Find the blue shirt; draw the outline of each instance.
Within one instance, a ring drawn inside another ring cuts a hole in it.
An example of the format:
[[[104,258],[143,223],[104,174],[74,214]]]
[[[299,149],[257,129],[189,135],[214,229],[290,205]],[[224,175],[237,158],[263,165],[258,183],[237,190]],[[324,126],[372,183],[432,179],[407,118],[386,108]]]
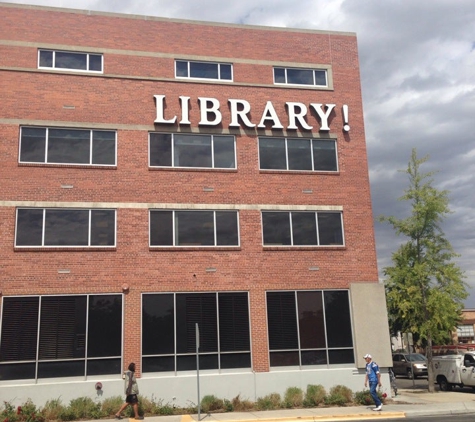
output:
[[[378,378],[377,375],[380,371],[379,372],[379,367],[376,362],[370,361],[372,362],[367,363],[366,366],[366,373],[368,377],[368,381],[371,382],[378,382]]]

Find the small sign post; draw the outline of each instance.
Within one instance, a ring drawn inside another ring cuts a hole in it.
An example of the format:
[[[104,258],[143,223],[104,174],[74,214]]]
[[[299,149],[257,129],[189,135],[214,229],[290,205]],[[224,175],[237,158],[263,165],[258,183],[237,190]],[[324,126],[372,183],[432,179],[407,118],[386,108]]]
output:
[[[197,377],[197,388],[198,408],[198,421],[202,420],[200,415],[201,413],[200,392],[199,369],[199,352],[200,342],[199,331],[199,327],[198,323],[195,324],[196,342],[196,357]]]

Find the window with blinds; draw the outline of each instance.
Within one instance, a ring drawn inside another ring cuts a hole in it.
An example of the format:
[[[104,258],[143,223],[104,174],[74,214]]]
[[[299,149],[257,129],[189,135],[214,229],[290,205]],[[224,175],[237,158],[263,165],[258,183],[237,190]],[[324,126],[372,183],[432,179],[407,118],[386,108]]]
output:
[[[244,292],[143,294],[142,333],[143,337],[142,350],[143,357],[142,366],[144,372],[174,372],[196,370],[196,323],[199,327],[200,349],[200,369],[217,370],[235,368],[251,368],[249,313],[248,294]]]
[[[122,295],[68,295],[64,296],[43,296],[3,297],[0,345],[0,379],[5,380],[68,377],[86,377],[90,375],[121,374],[122,317]]]

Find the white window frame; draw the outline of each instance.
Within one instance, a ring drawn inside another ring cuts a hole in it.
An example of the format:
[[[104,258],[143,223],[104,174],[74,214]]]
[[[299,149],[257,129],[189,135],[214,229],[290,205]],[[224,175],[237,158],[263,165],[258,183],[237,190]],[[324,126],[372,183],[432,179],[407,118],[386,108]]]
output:
[[[102,53],[91,53],[79,51],[58,50],[44,49],[38,49],[38,69],[45,69],[58,71],[75,72],[82,72],[89,73],[104,74],[104,57]],[[86,61],[87,65],[87,69],[65,68],[60,68],[55,66],[56,58],[56,53],[62,53],[83,54],[87,57]],[[53,56],[52,67],[44,66],[40,66],[40,55],[42,51],[47,51],[52,52]],[[90,55],[101,56],[101,71],[93,70],[89,70]]]
[[[149,157],[148,162],[150,168],[163,168],[190,169],[223,170],[237,170],[236,138],[237,137],[230,135],[217,135],[195,134],[201,136],[209,136],[211,141],[211,167],[205,167],[181,166],[175,164],[175,135],[185,135],[182,133],[177,134],[173,133],[151,132],[149,134],[148,153]],[[151,150],[150,146],[151,140],[151,134],[158,134],[171,135],[171,165],[167,166],[163,165],[160,166],[151,164]],[[215,167],[215,159],[214,136],[219,137],[226,137],[233,138],[234,144],[234,167]],[[195,135],[191,133],[190,136]]]
[[[88,249],[90,248],[107,249],[116,248],[117,242],[117,210],[108,208],[107,209],[97,208],[52,208],[47,207],[43,208],[25,207],[19,207],[16,209],[15,220],[15,248],[22,249],[30,249],[34,248],[47,249],[59,249],[84,248]],[[45,245],[45,229],[46,211],[49,210],[74,211],[89,211],[88,220],[88,245]],[[17,245],[18,217],[18,210],[22,209],[43,210],[41,244],[39,245]],[[91,225],[92,211],[114,211],[114,245],[91,245]]]
[[[325,211],[321,210],[317,211],[286,211],[268,209],[264,210],[261,210],[261,221],[262,243],[263,248],[272,248],[276,247],[281,248],[338,248],[345,247],[345,231],[342,211]],[[279,213],[287,215],[289,221],[290,237],[290,245],[278,244],[266,244],[264,241],[264,220],[263,215],[266,213]],[[294,239],[292,223],[292,213],[300,213],[298,212],[312,213],[315,215],[316,225],[316,231],[317,245],[294,245]],[[320,232],[318,218],[318,214],[327,214],[330,213],[340,215],[342,243],[340,244],[320,244]]]
[[[207,249],[212,248],[240,248],[240,224],[239,211],[230,209],[223,210],[209,209],[181,209],[177,210],[167,209],[149,209],[149,248],[174,248],[178,249],[183,248],[203,248]],[[179,212],[199,212],[197,211],[213,212],[213,227],[214,245],[177,245],[177,226],[176,213]],[[151,212],[161,211],[172,212],[172,245],[152,245],[151,240]],[[216,212],[232,212],[236,214],[237,241],[237,245],[217,245]]]
[[[111,130],[99,129],[77,128],[53,127],[28,126],[20,126],[19,143],[18,162],[22,164],[29,164],[56,165],[78,166],[101,167],[117,167],[117,130]],[[53,129],[58,130],[62,129],[67,130],[89,131],[90,135],[89,154],[89,163],[58,162],[54,162],[48,161],[47,152],[48,154],[49,131]],[[23,128],[41,129],[45,129],[46,133],[45,138],[46,136],[45,144],[44,161],[21,161],[21,152],[22,132]],[[94,132],[112,132],[115,134],[114,159],[114,164],[93,163],[93,138]]]
[[[175,78],[178,79],[205,80],[203,81],[207,80],[225,82],[233,82],[234,76],[233,64],[231,63],[207,61],[193,60],[175,59]],[[194,77],[190,76],[191,72],[190,71],[190,63],[212,64],[216,64],[218,71],[218,78],[206,78]],[[177,62],[187,62],[187,70],[188,76],[177,76]],[[225,65],[230,66],[231,70],[231,79],[225,79],[221,78],[221,65]]]
[[[316,68],[314,69],[308,68],[292,67],[278,66],[273,66],[273,80],[275,85],[286,86],[286,85],[302,87],[329,88],[329,70],[325,68]],[[311,71],[313,74],[313,84],[301,84],[288,82],[288,75],[287,77],[288,70],[302,70]],[[325,77],[326,83],[325,85],[320,85],[316,83],[315,72],[320,71],[325,73]],[[275,69],[283,69],[285,73],[285,82],[276,82],[275,77]]]

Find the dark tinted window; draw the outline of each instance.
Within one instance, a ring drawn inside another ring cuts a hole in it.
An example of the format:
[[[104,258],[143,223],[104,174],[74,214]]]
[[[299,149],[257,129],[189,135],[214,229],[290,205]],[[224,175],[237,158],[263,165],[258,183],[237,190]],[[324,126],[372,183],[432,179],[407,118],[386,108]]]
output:
[[[227,80],[232,80],[232,66],[229,64],[221,64],[220,67],[220,79]]]
[[[17,212],[16,237],[16,246],[41,246],[43,243],[43,221],[44,209],[18,209]]]
[[[263,244],[266,246],[279,245],[308,246],[343,245],[343,232],[341,212],[306,212],[262,211]]]
[[[176,76],[181,77],[188,77],[188,62],[182,61],[177,61],[175,62],[176,66]]]
[[[142,319],[143,335],[142,352],[144,355],[159,354],[174,354],[174,298],[173,294],[148,294],[143,296],[142,308]]]
[[[354,363],[354,355],[352,337],[351,320],[349,310],[348,291],[311,291],[267,292],[267,313],[269,336],[270,360],[271,366],[345,364]]]
[[[306,139],[264,138],[262,136],[259,140],[259,168],[263,170],[270,170],[309,171],[338,171],[337,165],[336,144],[335,140]]]
[[[96,54],[66,51],[44,50],[39,50],[39,67],[58,69],[71,70],[87,71],[102,72],[102,54]]]
[[[264,245],[291,245],[290,224],[289,213],[285,212],[262,212],[263,238]]]
[[[150,246],[235,246],[239,245],[238,225],[238,213],[235,211],[180,211],[150,210]]]
[[[324,291],[325,316],[327,327],[327,339],[329,347],[353,347],[351,321],[349,305],[348,291]]]
[[[232,64],[221,63],[190,61],[178,60],[175,63],[175,71],[176,77],[185,78],[210,79],[230,81],[232,78]]]
[[[288,84],[297,85],[316,86],[320,86],[327,87],[327,71],[322,69],[318,69],[288,68],[274,68],[274,82],[277,84]]]
[[[341,213],[332,213],[318,212],[318,222],[320,245],[343,245],[343,230],[342,226]]]
[[[312,70],[300,69],[287,69],[287,84],[291,84],[314,85],[313,72]]]
[[[268,138],[259,138],[259,155],[260,169],[287,169],[286,160],[286,148],[284,139]]]
[[[121,372],[122,325],[122,295],[96,295],[9,297],[3,299],[3,306],[0,346],[0,376],[2,380],[27,379],[35,379],[37,370],[37,377],[41,378],[117,374]]]
[[[80,246],[84,247],[97,246],[115,246],[115,223],[116,215],[114,210],[88,210],[62,209],[17,209],[16,238],[15,246]]]
[[[87,70],[87,54],[82,53],[62,52],[55,52],[55,68],[73,69],[82,70]]]
[[[239,292],[225,293],[187,293],[165,294],[147,294],[143,296],[142,330],[143,334],[142,352],[144,356],[142,363],[144,372],[159,372],[196,370],[196,324],[199,328],[200,358],[200,369],[212,369],[247,368],[251,367],[248,297],[247,293]]]
[[[212,168],[212,160],[211,137],[202,135],[188,135],[174,134],[174,167],[203,167]]]
[[[218,68],[218,64],[212,63],[190,62],[190,77],[196,78],[219,79]]]
[[[37,128],[21,127],[20,150],[20,162],[32,162],[37,163],[60,164],[103,165],[116,165],[116,135],[115,131],[97,131],[74,129],[42,128]]]
[[[318,245],[317,238],[316,216],[314,212],[291,212],[292,222],[292,227],[293,245]]]
[[[311,142],[309,139],[290,139],[287,141],[288,161],[288,166],[289,170],[312,170],[312,165]]]
[[[191,134],[172,134],[150,133],[149,152],[149,164],[153,167],[170,167],[203,168],[223,168],[232,169],[236,168],[235,145],[235,138],[232,136],[219,136]]]
[[[149,160],[150,166],[172,166],[172,134],[150,133],[149,154]]]

